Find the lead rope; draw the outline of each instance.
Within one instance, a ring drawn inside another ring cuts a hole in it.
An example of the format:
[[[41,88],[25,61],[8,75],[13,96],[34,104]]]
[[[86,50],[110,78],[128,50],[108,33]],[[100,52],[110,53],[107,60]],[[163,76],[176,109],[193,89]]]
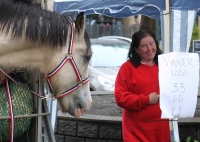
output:
[[[42,99],[46,99],[44,98],[48,99],[46,97],[39,94],[31,90],[19,83],[9,75],[0,67],[0,72],[2,73],[8,78],[21,87],[26,90],[27,90],[38,97]]]
[[[14,115],[12,102],[12,98],[10,92],[10,90],[8,82],[8,78],[6,77],[5,76],[6,86],[6,91],[8,98],[8,102],[10,110],[10,142],[13,142],[14,134]]]
[[[12,100],[9,84],[8,79],[9,79],[14,82],[18,85],[22,87],[22,88],[27,90],[36,95],[42,99],[47,98],[34,92],[29,89],[28,89],[22,85],[20,84],[16,81],[10,76],[1,68],[0,67],[0,72],[2,72],[5,76],[5,81],[6,87],[5,85],[6,93],[8,98],[8,102],[10,111],[10,142],[13,142],[14,138],[14,114],[13,109]],[[1,137],[1,142],[2,142],[2,138]]]

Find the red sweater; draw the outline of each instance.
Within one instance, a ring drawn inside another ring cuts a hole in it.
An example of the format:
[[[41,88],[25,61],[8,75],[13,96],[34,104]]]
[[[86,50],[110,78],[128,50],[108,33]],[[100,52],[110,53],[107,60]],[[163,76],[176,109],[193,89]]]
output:
[[[167,119],[161,119],[161,111],[159,106],[159,102],[153,105],[149,104],[149,94],[153,92],[159,93],[158,70],[158,66],[155,64],[152,66],[141,64],[138,68],[134,67],[130,61],[126,61],[121,67],[119,71],[116,79],[115,88],[115,94],[114,92],[116,102],[118,106],[122,107],[122,128],[123,138],[124,142],[170,142],[170,136],[169,123]]]

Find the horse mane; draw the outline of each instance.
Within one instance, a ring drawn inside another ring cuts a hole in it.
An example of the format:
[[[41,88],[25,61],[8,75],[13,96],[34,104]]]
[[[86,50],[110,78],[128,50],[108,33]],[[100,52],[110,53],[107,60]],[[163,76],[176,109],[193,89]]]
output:
[[[73,18],[69,15],[61,15],[57,13],[45,10],[42,9],[39,4],[33,3],[32,4],[32,0],[0,0],[0,31],[5,31],[5,34],[12,33],[12,38],[20,38],[24,34],[26,38],[34,42],[40,41],[44,45],[49,45],[52,47],[62,47],[66,44],[68,32],[69,22],[69,18]]]

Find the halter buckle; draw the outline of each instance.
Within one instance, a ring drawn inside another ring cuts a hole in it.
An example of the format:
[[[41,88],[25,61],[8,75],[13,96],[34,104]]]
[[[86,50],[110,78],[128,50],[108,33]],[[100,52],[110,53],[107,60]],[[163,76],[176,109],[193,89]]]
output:
[[[50,99],[55,100],[56,98],[54,93],[53,92],[51,96],[41,96],[41,99],[46,99],[46,100]]]
[[[66,57],[73,57],[73,54],[71,53],[67,53]]]
[[[51,97],[41,96],[42,101],[44,99],[49,99]]]
[[[79,80],[79,85],[82,86],[84,81],[83,78],[80,82]]]

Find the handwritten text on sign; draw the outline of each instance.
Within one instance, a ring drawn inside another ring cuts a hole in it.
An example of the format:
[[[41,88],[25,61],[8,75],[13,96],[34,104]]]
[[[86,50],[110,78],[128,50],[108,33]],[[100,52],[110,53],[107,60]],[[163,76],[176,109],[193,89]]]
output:
[[[161,118],[178,118],[193,117],[196,108],[197,96],[198,92],[199,74],[199,58],[197,53],[172,52],[165,54],[159,55],[158,59],[159,63],[159,75],[160,97],[160,107],[162,111],[162,115]]]

